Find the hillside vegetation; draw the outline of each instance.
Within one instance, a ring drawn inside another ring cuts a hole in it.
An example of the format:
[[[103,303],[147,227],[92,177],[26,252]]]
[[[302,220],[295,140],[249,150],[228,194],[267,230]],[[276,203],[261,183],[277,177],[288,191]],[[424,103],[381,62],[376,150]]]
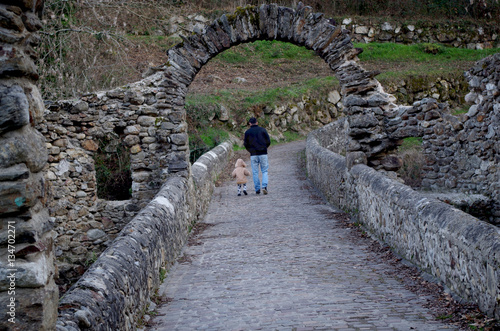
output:
[[[44,15],[44,27],[41,32],[42,44],[39,50],[41,55],[39,63],[42,95],[47,99],[71,98],[89,92],[112,88],[139,80],[149,67],[158,66],[166,62],[165,50],[181,41],[179,37],[172,37],[172,27],[176,24],[181,28],[177,33],[186,33],[182,27],[184,18],[189,16],[193,17],[199,14],[210,20],[220,17],[224,13],[232,12],[239,6],[247,4],[259,5],[262,1],[197,0],[192,1],[174,0],[131,0],[127,1],[109,0],[105,1],[57,0],[47,0]],[[462,20],[479,19],[485,24],[494,24],[500,22],[500,5],[497,0],[472,1],[468,0],[431,0],[427,1],[407,0],[348,0],[340,1],[312,0],[303,3],[338,20],[348,16],[376,14],[383,18],[404,18],[410,23],[419,20]],[[247,52],[254,53],[264,52],[261,58],[269,64],[280,59],[293,60],[297,48],[292,47],[287,50],[267,50],[263,47],[256,46],[251,49],[247,48]],[[228,62],[238,64],[238,56],[246,56],[239,51],[223,57]],[[295,7],[299,1],[278,0],[278,4]],[[292,67],[288,67],[283,69],[290,72],[289,78],[292,84],[297,81]],[[314,62],[305,68],[314,71],[318,65]],[[297,62],[280,63],[283,68],[290,63],[298,67]],[[386,61],[382,55],[377,61]]]
[[[183,19],[200,15],[211,21],[246,4],[259,5],[261,1],[196,0],[192,1],[173,0],[89,1],[67,0],[47,0],[45,13],[39,64],[42,95],[47,100],[74,98],[89,92],[109,89],[140,80],[150,67],[160,66],[167,61],[166,50],[181,41],[177,34],[187,33],[183,28]],[[202,152],[224,139],[230,131],[238,136],[244,130],[247,117],[259,109],[285,102],[297,102],[304,94],[316,98],[334,89],[338,84],[328,66],[310,50],[287,43],[272,41],[258,41],[234,47],[220,54],[203,67],[191,85],[186,101],[189,122],[191,150]],[[499,49],[479,50],[456,49],[437,45],[431,55],[425,45],[375,44],[355,44],[365,50],[359,57],[365,69],[382,72],[377,78],[385,85],[412,76],[438,77],[447,76],[459,77],[478,60]],[[419,20],[476,19],[487,25],[499,20],[499,1],[441,0],[420,1],[412,0],[387,1],[371,0],[327,1],[313,0],[303,2],[339,21],[344,17],[377,13],[379,19],[404,18],[410,23]],[[207,125],[214,112],[214,105],[228,106],[237,126]],[[296,7],[299,1],[273,1],[281,5]],[[174,25],[181,30],[172,34]]]

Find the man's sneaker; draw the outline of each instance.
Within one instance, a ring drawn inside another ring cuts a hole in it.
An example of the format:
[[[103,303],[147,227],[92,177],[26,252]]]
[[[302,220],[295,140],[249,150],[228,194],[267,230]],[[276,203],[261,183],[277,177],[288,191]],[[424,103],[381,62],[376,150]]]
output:
[[[260,194],[260,190],[258,190],[257,189],[256,194]]]
[[[243,191],[244,195],[247,195],[248,194],[246,190]]]
[[[264,187],[262,190],[264,195],[267,195],[268,194],[267,187]]]

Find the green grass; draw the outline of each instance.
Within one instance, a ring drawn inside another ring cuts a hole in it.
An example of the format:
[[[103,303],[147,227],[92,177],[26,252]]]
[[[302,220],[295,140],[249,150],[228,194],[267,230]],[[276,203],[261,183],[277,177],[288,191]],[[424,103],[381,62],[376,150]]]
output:
[[[462,114],[464,114],[468,112],[470,108],[470,105],[463,105],[460,107],[456,108],[451,111],[451,114],[456,116]]]
[[[198,131],[199,134],[201,139],[206,145],[211,147],[211,148],[215,147],[219,144],[228,139],[229,135],[227,131],[222,129],[210,127],[206,127],[201,130]]]
[[[243,146],[240,147],[238,144],[233,144],[233,151],[238,151],[245,150],[245,147]]]
[[[447,47],[442,45],[432,44],[419,44],[409,45],[390,43],[372,43],[368,44],[358,43],[354,46],[365,50],[359,56],[362,65],[369,70],[378,70],[382,73],[376,77],[382,83],[387,81],[403,79],[410,76],[428,76],[429,78],[438,76],[463,75],[463,72],[471,68],[475,62],[489,55],[500,52],[499,48],[494,49],[476,50]]]
[[[204,126],[199,128],[195,131],[191,131],[189,134],[190,162],[192,163],[196,161],[201,155],[207,152],[221,143],[229,139],[229,131],[221,127],[214,127]]]
[[[224,63],[239,64],[246,64],[256,62],[272,63],[280,59],[293,59],[297,61],[301,61],[308,60],[316,56],[313,51],[308,50],[304,47],[285,42],[261,40],[237,46],[227,50],[217,56],[214,60]]]
[[[420,137],[408,137],[403,140],[403,144],[400,146],[399,147],[399,151],[406,151],[418,148],[422,145],[422,138]]]
[[[307,80],[300,84],[294,84],[289,86],[283,87],[270,88],[257,91],[253,91],[241,89],[233,90],[219,90],[214,94],[189,94],[186,98],[186,106],[192,106],[204,104],[214,104],[218,103],[226,105],[236,105],[240,109],[249,109],[253,106],[258,105],[267,105],[269,106],[278,104],[282,102],[289,101],[300,98],[304,95],[314,92],[326,93],[338,86],[338,81],[334,76],[324,77]]]
[[[304,136],[303,136],[296,132],[292,131],[287,131],[283,132],[283,137],[284,135],[285,139],[283,142],[290,142],[304,139]]]
[[[162,266],[159,270],[159,277],[160,283],[164,283],[162,282],[166,279],[167,275],[167,270],[163,267]]]
[[[460,48],[456,48],[437,45],[438,53],[436,54],[429,53],[425,51],[429,44],[419,44],[409,45],[390,43],[357,43],[353,46],[365,50],[359,55],[360,61],[371,61],[396,62],[406,61],[419,62],[436,62],[445,63],[451,61],[477,61],[489,55],[500,52],[499,48],[480,50],[475,50]]]

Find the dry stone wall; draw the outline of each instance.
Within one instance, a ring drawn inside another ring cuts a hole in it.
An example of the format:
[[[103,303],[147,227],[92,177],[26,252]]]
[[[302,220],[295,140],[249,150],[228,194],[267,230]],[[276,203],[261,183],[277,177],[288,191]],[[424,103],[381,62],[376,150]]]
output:
[[[431,98],[435,99],[439,102],[446,102],[453,108],[460,108],[465,102],[465,96],[468,91],[468,82],[462,74],[458,76],[451,75],[446,77],[437,77],[413,76],[403,80],[388,83],[384,84],[385,91],[395,96],[399,105],[411,105],[416,102],[426,98]]]
[[[41,121],[44,107],[43,102],[36,84],[38,77],[35,62],[37,55],[35,48],[39,42],[36,32],[42,27],[40,19],[44,1],[24,0],[26,1],[1,1],[0,7],[0,225],[0,330],[52,330],[57,314],[58,289],[54,282],[54,267],[53,224],[50,220],[46,205],[49,198],[50,184],[45,180],[43,171],[48,155],[43,140],[43,136],[35,130],[35,125]]]
[[[352,31],[353,39],[359,42],[390,42],[410,44],[411,43],[440,43],[448,46],[472,49],[479,49],[496,48],[500,47],[500,29],[493,23],[476,24],[471,22],[461,21],[454,23],[441,22],[437,23],[429,21],[418,21],[412,24],[395,21],[387,21],[375,22],[360,18],[347,18],[342,21],[343,27]]]

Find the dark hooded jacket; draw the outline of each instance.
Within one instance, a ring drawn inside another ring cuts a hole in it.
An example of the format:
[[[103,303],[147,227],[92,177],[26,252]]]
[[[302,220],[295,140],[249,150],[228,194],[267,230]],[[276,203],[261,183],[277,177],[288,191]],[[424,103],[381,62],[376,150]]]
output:
[[[253,125],[245,132],[244,145],[247,151],[252,155],[267,155],[267,149],[270,145],[270,138],[267,132],[264,128],[257,125]]]

